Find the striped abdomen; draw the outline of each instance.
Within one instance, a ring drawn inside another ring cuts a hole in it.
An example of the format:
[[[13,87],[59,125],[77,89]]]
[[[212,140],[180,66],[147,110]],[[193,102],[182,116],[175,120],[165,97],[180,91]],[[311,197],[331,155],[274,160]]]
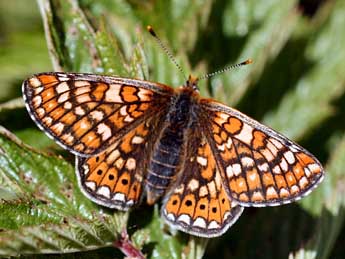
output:
[[[147,167],[146,184],[148,195],[148,203],[151,204],[158,198],[164,194],[167,188],[175,177],[177,169],[181,162],[181,156],[183,149],[184,136],[190,119],[191,97],[188,93],[182,93],[177,96],[175,103],[168,113],[166,121],[166,126],[161,133],[159,138],[154,146],[151,158]]]

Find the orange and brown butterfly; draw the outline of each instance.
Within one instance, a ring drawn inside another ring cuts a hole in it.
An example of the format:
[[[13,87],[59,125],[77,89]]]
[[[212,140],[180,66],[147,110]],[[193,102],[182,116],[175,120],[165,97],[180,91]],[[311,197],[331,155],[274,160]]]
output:
[[[310,193],[324,177],[324,171],[319,161],[305,149],[278,133],[236,110],[214,100],[202,98],[199,94],[197,83],[198,79],[191,76],[183,86],[175,89],[163,84],[120,77],[89,74],[54,72],[35,75],[23,82],[23,93],[27,109],[32,118],[42,130],[64,148],[76,155],[76,172],[81,189],[88,198],[101,205],[122,210],[127,210],[139,204],[145,195],[148,204],[154,204],[157,200],[163,199],[162,216],[168,224],[184,232],[203,237],[216,237],[225,232],[240,216],[245,206],[275,206],[292,202]],[[250,64],[249,60],[240,64]]]

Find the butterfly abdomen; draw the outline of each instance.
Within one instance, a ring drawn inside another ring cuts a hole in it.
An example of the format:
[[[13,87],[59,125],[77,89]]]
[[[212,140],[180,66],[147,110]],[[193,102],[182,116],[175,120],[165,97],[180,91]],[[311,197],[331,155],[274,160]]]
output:
[[[165,126],[162,131],[154,146],[151,158],[147,170],[147,177],[146,177],[148,196],[148,203],[153,203],[158,198],[164,194],[171,183],[174,182],[177,170],[181,162],[181,157],[183,149],[184,136],[190,120],[192,97],[187,93],[183,93],[176,96],[176,99],[174,104],[169,111],[166,117]]]

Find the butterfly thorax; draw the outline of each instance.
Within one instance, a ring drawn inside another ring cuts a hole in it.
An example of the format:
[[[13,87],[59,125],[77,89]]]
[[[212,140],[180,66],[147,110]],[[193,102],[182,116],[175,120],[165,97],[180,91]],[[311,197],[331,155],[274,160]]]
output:
[[[171,184],[175,182],[180,168],[185,148],[184,144],[187,130],[191,130],[192,126],[196,119],[196,105],[199,95],[196,90],[189,86],[184,86],[177,90],[175,95],[172,100],[172,104],[165,117],[164,125],[155,143],[149,164],[147,168],[147,175],[146,179],[147,187],[147,200],[148,204],[153,204],[156,200],[167,192],[167,190],[171,188]]]

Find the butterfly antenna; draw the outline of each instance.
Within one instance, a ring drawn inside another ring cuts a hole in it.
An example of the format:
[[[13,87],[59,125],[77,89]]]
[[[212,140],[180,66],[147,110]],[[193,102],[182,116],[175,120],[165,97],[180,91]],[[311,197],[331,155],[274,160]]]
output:
[[[177,62],[173,55],[172,55],[170,50],[166,47],[154,31],[152,26],[148,25],[147,28],[148,32],[152,35],[158,44],[163,50],[178,69],[184,77],[187,81],[187,79],[184,72],[182,68]]]
[[[206,79],[211,77],[225,72],[236,68],[253,63],[252,59],[248,59],[240,63],[228,66],[220,70],[207,74],[204,75],[199,78],[199,80],[201,80]]]

